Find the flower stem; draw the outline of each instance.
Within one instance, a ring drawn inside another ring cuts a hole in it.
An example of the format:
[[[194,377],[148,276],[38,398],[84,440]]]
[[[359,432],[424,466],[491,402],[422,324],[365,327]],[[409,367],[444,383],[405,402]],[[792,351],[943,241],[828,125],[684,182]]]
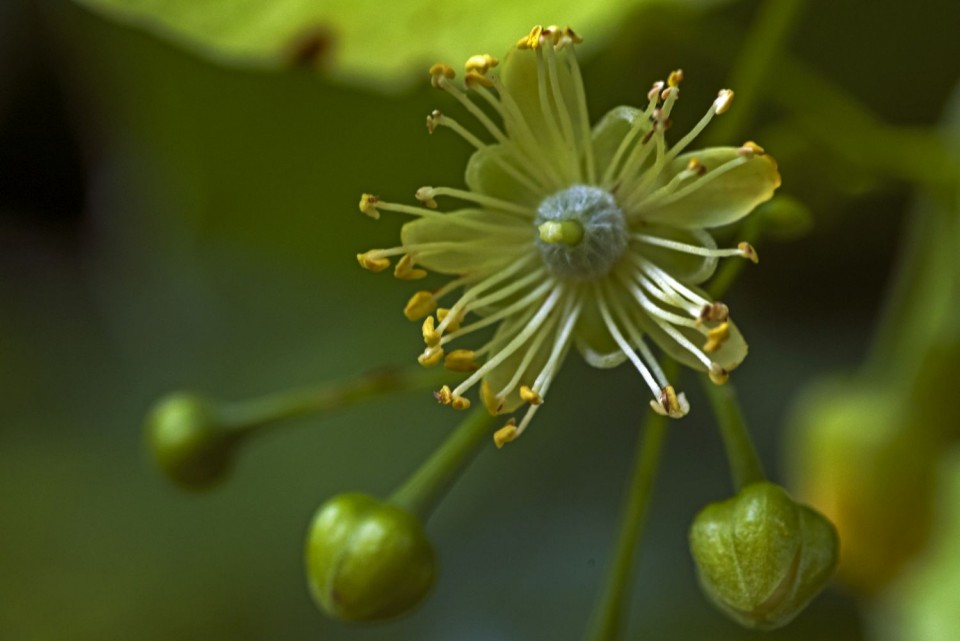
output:
[[[652,414],[647,419],[644,433],[637,446],[634,466],[624,506],[618,539],[605,584],[593,613],[590,626],[584,638],[588,641],[611,641],[619,637],[623,615],[624,605],[634,567],[636,549],[639,544],[666,435],[667,419],[663,416]]]
[[[426,520],[443,497],[471,461],[484,442],[490,443],[490,427],[494,419],[485,409],[480,408],[473,411],[438,448],[423,465],[410,476],[391,496],[389,502],[419,516],[422,520]]]
[[[224,426],[245,435],[268,428],[272,428],[286,420],[314,414],[325,415],[389,393],[396,393],[434,387],[442,380],[438,372],[417,367],[405,369],[383,368],[349,379],[331,382],[242,401],[218,404],[218,413]]]
[[[783,49],[793,32],[799,16],[807,4],[806,0],[775,0],[761,3],[756,17],[738,54],[728,85],[736,90],[736,104],[707,134],[707,143],[730,142],[743,135],[744,126],[753,120],[768,78],[780,58]]]
[[[732,383],[721,385],[715,385],[705,375],[701,378],[719,425],[722,438],[730,466],[733,483],[737,491],[748,485],[765,480],[765,475],[759,458],[745,424]]]

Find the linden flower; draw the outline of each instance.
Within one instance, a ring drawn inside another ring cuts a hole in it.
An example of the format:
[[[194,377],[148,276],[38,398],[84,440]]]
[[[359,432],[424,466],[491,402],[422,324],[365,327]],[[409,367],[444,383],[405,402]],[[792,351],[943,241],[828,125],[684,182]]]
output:
[[[451,129],[476,148],[466,168],[467,190],[424,186],[415,193],[423,207],[389,203],[365,193],[359,209],[376,219],[385,210],[417,217],[402,228],[401,247],[371,250],[357,256],[362,267],[381,272],[399,255],[394,274],[400,279],[420,279],[430,270],[455,277],[439,289],[414,293],[404,311],[409,320],[423,320],[422,333],[426,346],[418,361],[427,367],[443,361],[448,369],[470,374],[453,389],[446,385],[434,395],[440,402],[462,410],[470,406],[467,391],[479,385],[481,399],[492,414],[510,413],[529,405],[519,425],[513,418],[494,436],[498,447],[520,435],[530,423],[573,344],[593,367],[608,368],[630,360],[653,395],[650,405],[659,413],[679,418],[690,410],[686,398],[669,384],[648,343],[688,366],[708,373],[713,383],[722,384],[745,357],[748,348],[723,303],[710,300],[696,285],[711,277],[720,257],[738,256],[757,262],[757,255],[749,244],[722,250],[704,229],[734,223],[770,197],[781,182],[775,162],[754,143],[682,153],[714,116],[727,110],[734,92],[723,89],[699,123],[671,147],[665,139],[683,75],[679,70],[652,86],[645,111],[623,106],[613,109],[591,131],[580,70],[572,47],[581,40],[570,28],[536,27],[511,50],[499,76],[491,71],[499,61],[485,54],[467,60],[465,90],[454,85],[454,70],[440,63],[431,67],[432,85],[450,94],[476,118],[493,142],[486,142],[437,110],[426,119],[431,134],[438,126]],[[495,326],[493,337],[479,347],[452,349],[480,330]],[[465,207],[449,213],[436,212],[438,196],[467,202]]]

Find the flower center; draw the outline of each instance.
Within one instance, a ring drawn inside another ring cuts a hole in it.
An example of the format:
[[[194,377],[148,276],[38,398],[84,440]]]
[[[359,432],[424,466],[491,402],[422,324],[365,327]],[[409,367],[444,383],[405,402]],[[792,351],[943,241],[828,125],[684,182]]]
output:
[[[544,199],[538,207],[535,221],[539,234],[536,244],[549,271],[557,277],[576,280],[588,280],[605,275],[623,254],[627,246],[628,236],[626,221],[612,194],[600,188],[584,185],[575,185]]]

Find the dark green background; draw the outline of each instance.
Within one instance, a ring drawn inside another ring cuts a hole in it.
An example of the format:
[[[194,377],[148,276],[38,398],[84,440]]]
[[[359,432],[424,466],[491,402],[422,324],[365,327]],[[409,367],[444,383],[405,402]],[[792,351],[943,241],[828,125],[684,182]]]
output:
[[[647,397],[632,370],[596,371],[571,356],[530,433],[502,452],[488,446],[428,526],[442,559],[442,576],[429,601],[409,618],[381,626],[345,626],[322,617],[308,598],[302,571],[302,544],[310,514],[328,496],[349,489],[385,495],[432,450],[456,420],[425,394],[392,399],[265,437],[244,453],[229,484],[197,497],[176,492],[152,469],[141,442],[141,417],[158,395],[183,386],[229,400],[358,373],[378,365],[411,362],[419,349],[419,331],[399,313],[413,287],[357,268],[354,253],[395,242],[399,220],[370,221],[355,210],[364,190],[406,200],[420,184],[459,184],[468,149],[452,136],[426,136],[423,115],[450,102],[424,83],[398,96],[331,83],[308,71],[266,72],[219,66],[64,2],[7,0],[0,7],[0,636],[12,640],[477,639],[569,639],[581,634],[612,543],[622,492]],[[793,396],[805,383],[834,370],[853,368],[866,352],[912,191],[903,180],[870,173],[820,148],[781,108],[766,102],[748,134],[779,157],[786,193],[809,205],[817,221],[813,233],[790,243],[769,240],[758,245],[763,262],[746,270],[728,300],[752,350],[735,377],[750,424],[772,476],[779,478],[781,431]],[[790,49],[892,125],[931,126],[939,120],[960,73],[960,4],[947,0],[861,2],[810,2]],[[686,527],[699,506],[728,495],[727,470],[707,406],[690,376],[691,417],[673,427],[651,513],[631,611],[631,639],[757,639],[717,614],[700,595],[686,547]],[[706,14],[653,8],[626,16],[620,33],[584,66],[594,119],[616,104],[640,104],[650,81],[681,65],[686,72],[685,97],[674,113],[678,132],[696,121],[726,77],[757,3],[743,1]],[[828,591],[790,627],[763,637],[773,639],[862,639],[857,605],[840,591]]]

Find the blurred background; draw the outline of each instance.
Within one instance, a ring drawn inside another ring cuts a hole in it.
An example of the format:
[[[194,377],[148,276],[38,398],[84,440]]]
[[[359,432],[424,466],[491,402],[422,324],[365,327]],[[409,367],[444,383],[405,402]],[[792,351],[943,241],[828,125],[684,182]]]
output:
[[[305,587],[302,552],[309,517],[323,500],[347,489],[386,495],[440,443],[455,421],[425,393],[385,398],[320,421],[301,419],[245,448],[229,481],[208,494],[178,493],[152,466],[143,443],[142,418],[158,396],[183,387],[223,399],[241,399],[412,361],[420,349],[419,331],[399,313],[414,288],[358,269],[355,253],[395,242],[400,220],[370,221],[355,210],[362,191],[407,200],[420,185],[460,185],[469,149],[453,136],[427,136],[422,118],[437,106],[455,112],[448,97],[430,89],[424,68],[440,58],[455,64],[476,51],[501,54],[535,22],[570,24],[584,35],[584,73],[593,119],[619,104],[642,105],[649,83],[682,66],[686,79],[673,124],[682,133],[698,120],[720,87],[736,88],[749,120],[708,134],[703,144],[760,142],[779,162],[785,186],[763,215],[759,266],[746,269],[727,298],[752,351],[734,378],[768,473],[828,513],[836,494],[859,496],[863,484],[888,475],[910,494],[860,519],[921,532],[891,542],[842,540],[857,566],[841,570],[841,581],[771,640],[950,639],[960,638],[959,486],[955,410],[945,405],[957,392],[957,275],[960,138],[960,4],[949,0],[804,2],[767,58],[742,53],[765,42],[755,26],[771,2],[528,2],[521,8],[491,0],[478,9],[425,1],[380,3],[233,2],[4,0],[0,5],[0,638],[6,640],[215,639],[567,639],[584,629],[611,550],[633,449],[647,401],[629,368],[598,372],[571,356],[534,428],[509,449],[486,448],[436,513],[428,528],[441,557],[442,574],[430,599],[411,616],[380,626],[350,626],[326,619],[314,606]],[[758,639],[718,614],[700,594],[687,546],[686,528],[702,505],[731,495],[727,466],[708,405],[691,375],[681,383],[695,409],[671,429],[638,565],[627,639]],[[838,478],[834,472],[861,459],[878,462],[877,472]],[[897,398],[897,411],[877,411],[880,399]],[[833,420],[845,438],[817,429]],[[857,439],[894,433],[889,441]]]

